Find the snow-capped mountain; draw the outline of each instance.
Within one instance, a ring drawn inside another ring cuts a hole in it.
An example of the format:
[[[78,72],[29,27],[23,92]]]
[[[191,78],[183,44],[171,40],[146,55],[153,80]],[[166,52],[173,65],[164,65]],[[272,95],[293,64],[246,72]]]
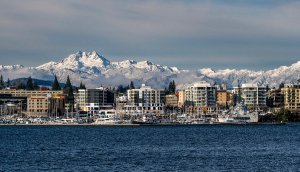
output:
[[[78,86],[81,81],[89,88],[94,88],[100,85],[115,87],[121,84],[128,85],[132,80],[137,88],[143,83],[150,85],[155,88],[167,88],[170,81],[175,80],[178,89],[182,90],[196,82],[202,81],[206,81],[210,83],[216,82],[220,85],[224,80],[227,84],[228,88],[230,88],[238,85],[238,82],[243,83],[256,83],[259,85],[269,85],[269,87],[277,87],[282,82],[295,82],[300,76],[300,61],[288,67],[286,66],[282,66],[277,69],[266,71],[257,71],[228,69],[215,71],[209,68],[200,69],[191,71],[187,70],[180,70],[175,67],[162,66],[158,64],[154,64],[149,61],[145,61],[137,62],[133,60],[127,60],[120,62],[111,62],[104,57],[94,52],[87,53],[78,51],[76,54],[73,54],[59,62],[50,62],[37,67],[32,67],[28,68],[21,65],[7,66],[0,65],[0,72],[4,77],[8,77],[11,79],[15,79],[19,77],[30,77],[45,80],[53,80],[55,74],[58,78],[59,82],[64,83],[68,75],[69,75],[73,85]]]
[[[17,64],[19,65],[6,66],[0,65],[0,71],[9,70],[13,69],[17,69],[24,68],[24,66],[22,65]]]

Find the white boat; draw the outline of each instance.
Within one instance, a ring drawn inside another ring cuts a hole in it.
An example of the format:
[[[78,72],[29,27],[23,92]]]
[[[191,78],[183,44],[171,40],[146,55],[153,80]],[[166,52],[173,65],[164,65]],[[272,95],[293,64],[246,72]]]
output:
[[[114,118],[100,117],[102,118],[97,118],[93,124],[121,124],[125,121],[118,119],[120,118]]]
[[[254,112],[248,109],[247,108],[246,106],[241,103],[238,103],[235,108],[231,107],[228,111],[224,111],[223,114],[219,115],[218,117],[218,121],[221,123],[245,123],[258,122],[258,112]]]
[[[200,118],[198,119],[193,120],[192,119],[191,124],[209,124],[209,120],[208,119]]]

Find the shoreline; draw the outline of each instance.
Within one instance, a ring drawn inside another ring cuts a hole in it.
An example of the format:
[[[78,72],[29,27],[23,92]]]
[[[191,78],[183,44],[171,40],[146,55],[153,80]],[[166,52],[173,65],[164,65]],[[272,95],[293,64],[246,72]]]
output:
[[[214,124],[0,124],[0,126],[193,126],[210,125],[284,125],[287,123],[216,123]]]

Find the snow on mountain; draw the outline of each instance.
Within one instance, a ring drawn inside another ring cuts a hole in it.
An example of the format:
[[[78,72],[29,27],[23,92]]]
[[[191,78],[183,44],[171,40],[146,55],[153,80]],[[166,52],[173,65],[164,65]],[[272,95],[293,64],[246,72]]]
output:
[[[238,85],[238,83],[255,83],[259,85],[269,85],[269,87],[277,87],[282,82],[295,82],[300,76],[300,61],[289,66],[282,66],[276,69],[267,71],[253,71],[245,69],[243,70],[228,69],[215,71],[209,68],[205,68],[191,71],[187,70],[181,70],[175,67],[162,66],[158,64],[154,64],[149,61],[145,61],[137,62],[133,60],[127,60],[120,62],[111,62],[104,57],[99,55],[95,51],[87,53],[79,51],[75,54],[72,54],[59,62],[49,62],[37,67],[25,68],[21,65],[7,66],[0,65],[0,72],[10,77],[11,80],[21,76],[26,77],[25,75],[35,77],[36,79],[53,80],[55,74],[60,82],[64,84],[68,75],[69,75],[73,85],[78,86],[81,81],[89,88],[94,88],[100,85],[110,86],[114,87],[120,85],[128,85],[132,81],[134,82],[136,87],[138,87],[143,83],[150,85],[154,88],[167,88],[169,83],[174,80],[178,89],[183,90],[188,86],[200,81],[205,81],[212,84],[216,81],[220,85],[224,80],[227,84],[227,88],[231,88]]]
[[[4,70],[8,70],[17,69],[24,68],[24,66],[19,64],[18,65],[14,65],[6,66],[0,65],[0,71]]]

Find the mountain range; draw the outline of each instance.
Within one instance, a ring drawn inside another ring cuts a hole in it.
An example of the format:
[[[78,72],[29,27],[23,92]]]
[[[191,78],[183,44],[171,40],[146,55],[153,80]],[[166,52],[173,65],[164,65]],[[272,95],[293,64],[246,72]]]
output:
[[[33,78],[46,81],[54,81],[54,75],[56,75],[60,83],[65,83],[68,75],[69,75],[73,86],[79,86],[81,81],[85,84],[87,88],[95,88],[101,85],[111,87],[116,87],[119,85],[127,85],[133,80],[135,87],[139,87],[143,83],[151,86],[154,88],[167,88],[169,83],[174,80],[176,84],[176,89],[181,90],[185,89],[188,86],[200,81],[205,81],[212,84],[215,82],[220,85],[224,80],[227,84],[227,88],[231,88],[243,83],[255,83],[261,86],[278,87],[281,82],[289,83],[290,82],[296,82],[300,75],[300,61],[289,66],[282,66],[274,70],[262,71],[242,70],[228,69],[215,71],[209,68],[205,68],[197,70],[181,70],[175,67],[162,66],[158,64],[154,64],[149,61],[145,61],[137,62],[133,60],[127,60],[119,62],[111,62],[104,57],[98,54],[94,51],[88,53],[79,51],[75,54],[72,54],[59,62],[49,62],[37,67],[25,67],[22,65],[4,66],[0,65],[0,72],[4,78],[16,79],[19,78],[27,78],[30,76]]]

